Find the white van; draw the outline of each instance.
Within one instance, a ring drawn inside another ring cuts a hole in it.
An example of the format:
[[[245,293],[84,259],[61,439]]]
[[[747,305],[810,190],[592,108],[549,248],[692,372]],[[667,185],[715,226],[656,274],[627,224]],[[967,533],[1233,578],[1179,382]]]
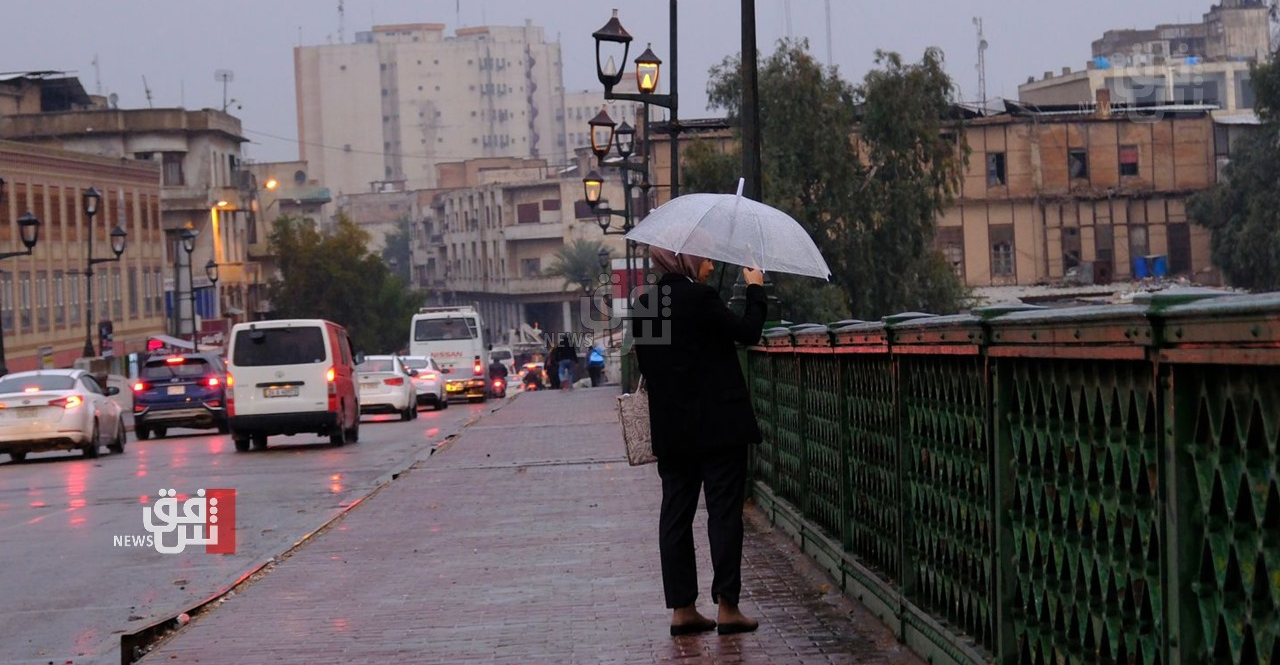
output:
[[[431,356],[444,373],[446,398],[487,399],[488,351],[485,343],[483,323],[478,312],[472,306],[451,306],[447,307],[423,307],[412,318],[410,329],[409,356]]]
[[[311,433],[329,437],[335,445],[357,441],[359,433],[359,405],[354,366],[363,360],[353,354],[345,328],[320,318],[239,323],[232,328],[228,346],[226,393],[228,423],[237,451],[246,452],[251,446],[265,449],[269,435]]]

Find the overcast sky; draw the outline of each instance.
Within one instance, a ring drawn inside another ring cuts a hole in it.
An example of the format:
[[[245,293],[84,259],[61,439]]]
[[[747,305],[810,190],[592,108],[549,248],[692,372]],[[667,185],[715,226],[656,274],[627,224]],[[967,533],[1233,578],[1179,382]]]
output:
[[[118,93],[121,108],[147,107],[146,87],[154,107],[222,108],[223,90],[214,73],[221,68],[235,73],[226,91],[250,141],[244,154],[258,162],[297,158],[292,47],[339,41],[339,0],[0,0],[0,72],[59,70],[78,74],[88,92]],[[829,56],[847,80],[861,80],[877,48],[896,51],[915,61],[927,46],[940,46],[965,100],[978,98],[975,15],[982,17],[989,46],[986,59],[988,97],[1016,97],[1018,84],[1065,66],[1080,70],[1090,57],[1090,43],[1108,29],[1199,20],[1213,0],[810,0],[756,0],[759,50],[766,55],[783,36],[808,37],[812,52],[824,63]],[[595,77],[593,32],[607,21],[614,6],[641,51],[647,41],[669,67],[669,1],[648,0],[345,0],[345,40],[377,23],[439,22],[451,33],[456,26],[521,25],[528,18],[545,29],[548,39],[561,42],[566,90],[601,90]],[[678,8],[680,114],[684,119],[717,115],[705,108],[708,68],[740,50],[740,0],[682,0]],[[826,5],[830,5],[832,43],[827,40]]]

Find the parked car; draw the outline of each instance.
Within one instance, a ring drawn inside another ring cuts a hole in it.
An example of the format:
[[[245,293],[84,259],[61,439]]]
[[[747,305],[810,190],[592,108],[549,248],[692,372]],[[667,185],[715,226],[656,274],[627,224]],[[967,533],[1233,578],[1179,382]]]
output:
[[[81,450],[86,458],[98,457],[100,446],[106,445],[111,452],[122,453],[126,442],[126,430],[121,407],[108,397],[118,393],[120,389],[113,387],[103,388],[90,373],[78,369],[53,369],[11,373],[0,379],[0,452],[7,453],[16,463],[24,460],[28,453],[61,450]]]
[[[417,395],[413,379],[419,372],[405,367],[399,356],[390,355],[386,356],[369,356],[355,368],[359,387],[360,412],[364,414],[393,413],[399,414],[402,420],[410,420],[417,417]]]
[[[210,353],[184,353],[148,358],[140,369],[138,378],[133,385],[133,409],[135,432],[138,439],[147,440],[153,433],[158,437],[165,437],[169,427],[215,428],[221,433],[229,433],[225,399],[226,367],[218,355]]]
[[[417,393],[417,401],[419,406],[428,405],[437,410],[446,408],[450,405],[445,393],[444,371],[428,356],[405,356],[401,358],[406,368],[417,371],[417,375],[412,377]]]
[[[251,447],[266,448],[269,435],[311,433],[328,436],[334,445],[357,441],[359,434],[359,404],[354,367],[364,359],[353,352],[345,328],[330,321],[319,319],[286,319],[238,323],[231,330],[227,370],[227,408],[232,438],[237,451],[245,452]]]

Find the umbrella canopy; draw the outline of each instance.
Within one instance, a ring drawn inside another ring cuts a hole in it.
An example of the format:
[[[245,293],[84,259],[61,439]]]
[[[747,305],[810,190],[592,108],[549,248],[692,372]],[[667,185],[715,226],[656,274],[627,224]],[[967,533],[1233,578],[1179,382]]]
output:
[[[743,197],[741,179],[736,194],[697,193],[676,197],[654,210],[624,236],[628,239],[684,254],[689,254],[770,272],[780,272],[828,279],[831,272],[812,239],[800,224],[784,212],[768,205]]]

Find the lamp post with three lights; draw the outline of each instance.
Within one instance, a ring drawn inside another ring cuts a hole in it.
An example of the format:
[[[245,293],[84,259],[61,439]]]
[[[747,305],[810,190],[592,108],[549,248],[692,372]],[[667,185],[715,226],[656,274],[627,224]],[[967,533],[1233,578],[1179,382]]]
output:
[[[33,252],[34,246],[38,243],[39,233],[41,222],[35,215],[28,211],[18,219],[21,240],[26,250],[13,251],[0,253],[0,260],[20,256],[30,256]],[[0,377],[8,374],[7,362],[5,355],[3,332],[3,322],[0,320]],[[0,177],[0,206],[5,205],[4,198],[6,181]]]
[[[95,353],[92,339],[93,319],[93,266],[102,263],[119,261],[126,246],[127,233],[118,223],[109,234],[110,244],[114,256],[109,258],[93,258],[93,240],[94,234],[93,219],[99,211],[102,195],[96,188],[91,187],[82,193],[82,209],[86,217],[87,239],[87,265],[85,273],[87,279],[86,302],[86,335],[84,348],[82,353],[83,357],[94,357]]]
[[[198,236],[198,232],[188,228],[182,230],[179,235],[182,249],[185,253],[187,258],[186,264],[188,281],[189,319],[193,351],[199,351],[198,344],[198,338],[199,332],[196,325],[196,292],[194,283],[192,255],[195,249],[195,241]],[[216,295],[216,286],[219,276],[219,265],[211,258],[205,265],[206,276],[214,287]]]

